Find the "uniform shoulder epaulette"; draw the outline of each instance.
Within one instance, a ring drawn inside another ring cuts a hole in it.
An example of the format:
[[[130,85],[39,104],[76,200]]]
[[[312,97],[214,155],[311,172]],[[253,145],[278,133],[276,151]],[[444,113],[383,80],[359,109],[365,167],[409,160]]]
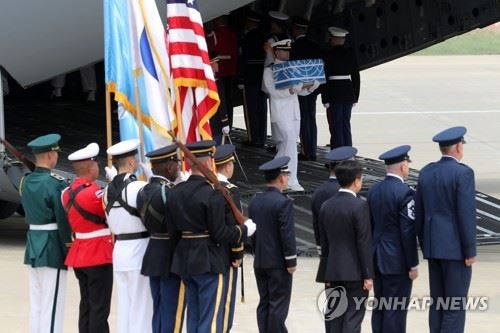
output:
[[[58,180],[59,181],[66,181],[65,177],[54,172],[52,172],[51,171],[50,176]]]

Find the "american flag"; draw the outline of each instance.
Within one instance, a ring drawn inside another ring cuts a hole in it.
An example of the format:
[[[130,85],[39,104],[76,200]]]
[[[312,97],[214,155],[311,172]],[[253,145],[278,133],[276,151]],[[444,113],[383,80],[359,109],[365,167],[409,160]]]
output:
[[[195,0],[167,0],[167,17],[168,29],[167,46],[170,57],[171,73],[176,91],[176,136],[187,143],[213,138],[208,120],[215,114],[220,103],[215,80],[209,57],[201,15]]]

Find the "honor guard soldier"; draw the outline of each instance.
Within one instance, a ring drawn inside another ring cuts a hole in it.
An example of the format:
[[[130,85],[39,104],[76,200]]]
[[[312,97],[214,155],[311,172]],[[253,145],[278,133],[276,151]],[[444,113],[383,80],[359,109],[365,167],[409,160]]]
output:
[[[299,183],[297,176],[297,166],[298,162],[297,151],[297,142],[300,132],[300,109],[297,95],[303,96],[308,95],[314,91],[320,84],[316,81],[312,86],[305,88],[301,82],[288,89],[276,89],[272,66],[265,67],[263,78],[263,89],[268,95],[270,100],[271,122],[273,137],[277,144],[277,152],[276,157],[286,156],[290,157],[289,167],[291,172],[288,184],[291,191],[304,191],[304,189]],[[285,39],[272,44],[276,64],[282,63],[288,60],[291,47],[291,39]]]
[[[172,237],[173,231],[173,221],[165,219],[165,206],[170,189],[174,186],[173,182],[177,179],[179,172],[179,161],[177,157],[177,145],[170,145],[153,151],[145,155],[151,163],[153,176],[149,179],[149,183],[140,190],[137,199],[137,207],[146,228],[150,233],[150,240],[143,259],[141,273],[150,278],[150,285],[154,308],[152,325],[154,333],[181,332],[184,312],[184,287],[178,275],[170,272],[172,257],[177,240]]]
[[[232,327],[235,309],[237,280],[238,274],[238,268],[242,263],[244,247],[243,242],[233,244],[229,244],[225,247],[226,251],[226,266],[229,268],[224,277],[224,313],[223,332],[230,332]],[[231,144],[228,144],[216,147],[214,158],[217,171],[217,177],[221,183],[228,191],[237,207],[241,212],[241,201],[239,188],[228,180],[233,176],[234,168],[234,158],[235,146]],[[228,205],[226,203],[226,221],[230,227],[237,224]]]
[[[245,143],[251,145],[258,147],[264,147],[267,135],[267,98],[262,89],[262,82],[264,66],[264,61],[266,54],[263,48],[265,40],[264,33],[260,26],[261,18],[259,14],[255,12],[250,12],[247,17],[246,30],[242,44],[241,71],[243,87],[239,86],[243,91],[243,99],[248,141]]]
[[[281,12],[277,11],[269,11],[268,15],[270,19],[270,32],[266,39],[266,43],[264,45],[264,49],[266,53],[264,67],[268,66],[274,62],[274,53],[272,45],[274,43],[284,39],[289,39],[289,36],[287,32],[287,23],[289,19],[289,16]]]
[[[287,166],[291,158],[283,156],[262,164],[259,168],[264,174],[267,185],[265,192],[257,194],[249,206],[249,215],[255,222],[258,228],[254,240],[254,270],[260,299],[257,311],[257,322],[260,333],[288,332],[285,323],[289,309],[292,287],[292,276],[296,269],[297,263],[294,223],[293,201],[281,192],[287,188],[290,171]]]
[[[222,194],[214,189],[197,166],[191,162],[192,175],[186,181],[179,184],[169,192],[166,211],[167,221],[173,221],[177,231],[176,238],[179,234],[181,238],[175,250],[172,263],[171,272],[181,276],[186,289],[187,323],[187,332],[223,332],[223,308],[222,299],[224,275],[227,271],[225,248],[231,244],[239,243],[255,231],[255,225],[251,220],[247,220],[244,225],[227,225],[225,214],[225,202]],[[215,146],[215,141],[200,141],[186,146],[208,170],[213,171]]]
[[[327,116],[331,133],[330,144],[331,148],[343,146],[352,146],[352,140],[350,120],[352,108],[358,101],[360,90],[360,79],[359,70],[354,51],[344,46],[345,41],[348,31],[337,27],[331,27],[327,29],[331,36],[330,41],[331,48],[326,57],[325,66],[325,74],[327,83],[322,95],[322,100],[327,110]]]
[[[115,236],[116,241],[113,252],[113,267],[118,296],[117,317],[117,329],[120,333],[152,332],[152,315],[153,307],[148,278],[140,273],[145,252],[149,242],[149,234],[142,222],[137,207],[137,199],[138,193],[147,183],[136,179],[134,174],[138,168],[138,149],[140,142],[136,138],[115,144],[107,149],[107,153],[112,156],[113,162],[118,169],[118,173],[105,189],[103,197],[103,203],[105,207],[109,228]]]
[[[112,257],[113,245],[110,231],[107,225],[102,200],[102,190],[95,182],[99,175],[99,166],[97,160],[99,152],[99,147],[97,143],[93,143],[69,155],[68,159],[72,164],[76,177],[72,184],[66,188],[62,194],[62,204],[67,213],[69,222],[75,238],[66,258],[65,265],[72,267],[79,282],[80,290],[80,296],[79,319],[78,324],[80,333],[109,332],[109,326],[107,321],[110,311],[113,278]]]
[[[298,96],[299,101],[301,118],[300,127],[300,135],[302,150],[299,159],[316,161],[317,137],[316,114],[316,107],[317,91],[306,96]],[[310,22],[304,18],[298,17],[293,17],[292,34],[294,40],[290,54],[290,60],[319,59],[323,58],[318,44],[307,37],[307,33]]]
[[[333,311],[325,312],[325,321],[331,322],[326,325],[330,332],[359,333],[365,312],[365,306],[359,308],[356,304],[356,299],[366,298],[373,284],[373,263],[371,233],[369,209],[367,202],[357,196],[362,187],[362,168],[358,161],[351,160],[341,161],[336,167],[335,171],[340,188],[334,196],[323,203],[320,212],[319,219],[321,242],[321,251],[326,260],[326,264],[324,277],[327,282],[327,287],[343,291],[347,299],[347,305],[344,313],[338,317],[330,317]],[[336,293],[326,293],[335,297]],[[326,304],[331,304],[332,300],[330,298]]]
[[[461,309],[439,307],[437,303],[446,304],[453,303],[454,298],[467,298],[469,288],[471,280],[472,268],[476,255],[476,210],[474,173],[471,168],[460,162],[464,155],[464,149],[466,128],[459,126],[442,131],[433,137],[433,141],[439,143],[442,158],[438,161],[428,164],[420,172],[415,201],[417,233],[424,257],[428,260],[430,287],[430,295],[433,301],[429,311],[429,325],[431,333],[440,332],[463,332],[465,323],[465,304]]]
[[[25,221],[29,226],[24,263],[28,265],[29,277],[30,308],[29,317],[29,333],[63,332],[63,320],[67,273],[64,261],[71,238],[70,228],[66,218],[66,214],[60,200],[62,191],[67,185],[67,181],[62,177],[52,172],[58,161],[60,134],[49,134],[38,138],[28,143],[36,159],[36,167],[34,171],[23,178],[19,187],[21,202],[25,212]]]
[[[372,315],[372,333],[402,333],[406,332],[407,307],[409,302],[412,288],[412,282],[418,275],[418,259],[414,209],[415,209],[414,192],[404,181],[408,176],[410,159],[408,153],[412,147],[405,145],[389,150],[378,157],[385,162],[387,169],[387,174],[384,180],[376,184],[369,190],[367,199],[370,209],[372,228],[374,265],[375,270],[374,291],[378,304],[382,304],[383,300],[392,301],[395,308],[388,309],[381,306],[374,309]]]

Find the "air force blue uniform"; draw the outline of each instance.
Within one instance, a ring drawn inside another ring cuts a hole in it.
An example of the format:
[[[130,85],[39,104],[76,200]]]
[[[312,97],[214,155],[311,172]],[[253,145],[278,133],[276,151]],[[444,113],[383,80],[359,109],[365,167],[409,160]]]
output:
[[[257,310],[257,320],[260,333],[287,333],[285,322],[287,317],[291,298],[292,280],[292,275],[288,273],[287,268],[296,266],[296,243],[294,231],[293,201],[274,187],[268,187],[263,193],[259,193],[251,202],[249,206],[249,216],[257,225],[257,230],[254,241],[255,251],[254,268],[260,300]],[[288,163],[289,157],[280,157],[268,163],[279,168]],[[261,166],[260,170],[267,171]]]
[[[402,178],[396,175],[388,173],[385,179],[372,187],[369,191],[367,199],[370,209],[373,237],[373,249],[375,273],[374,288],[375,298],[380,299],[393,300],[397,299],[398,309],[374,309],[372,316],[372,333],[404,333],[406,329],[406,310],[412,287],[412,281],[407,273],[418,265],[417,241],[414,220],[414,191],[405,184]],[[406,149],[396,150],[396,154],[379,156],[385,160],[387,165],[401,162],[409,149],[408,145]],[[401,154],[401,160],[395,160],[397,154]]]
[[[439,161],[429,164],[421,170],[416,195],[416,222],[419,242],[423,252],[424,258],[428,259],[430,287],[430,295],[434,302],[429,311],[429,320],[430,332],[463,332],[465,323],[465,310],[449,310],[438,308],[436,304],[440,297],[445,303],[449,297],[467,297],[471,279],[471,267],[465,266],[464,259],[476,257],[476,216],[474,171],[451,156],[444,155]],[[435,136],[433,140],[446,147],[462,141],[466,130],[462,127],[456,127],[444,131]]]

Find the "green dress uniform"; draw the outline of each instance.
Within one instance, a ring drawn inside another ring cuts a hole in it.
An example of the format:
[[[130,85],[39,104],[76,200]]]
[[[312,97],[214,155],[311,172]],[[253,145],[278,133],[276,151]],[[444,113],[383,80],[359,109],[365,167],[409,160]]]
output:
[[[48,169],[37,166],[34,171],[23,178],[20,185],[21,202],[25,212],[25,220],[28,225],[26,249],[24,263],[29,265],[30,305],[30,332],[62,332],[66,281],[66,269],[64,262],[68,247],[71,240],[70,228],[61,201],[61,192],[67,185],[66,180]],[[36,154],[59,150],[58,143],[61,137],[57,134],[50,134],[36,139],[27,144]]]

